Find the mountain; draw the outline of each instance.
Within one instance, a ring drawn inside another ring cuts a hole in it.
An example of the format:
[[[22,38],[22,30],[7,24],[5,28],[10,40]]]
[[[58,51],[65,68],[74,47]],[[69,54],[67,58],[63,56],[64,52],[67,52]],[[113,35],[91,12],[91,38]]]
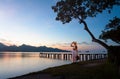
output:
[[[0,51],[5,51],[18,52],[69,52],[66,50],[62,50],[57,48],[53,48],[44,46],[37,47],[24,44],[20,46],[13,45],[11,46],[7,46],[2,43],[0,43]]]
[[[2,48],[6,46],[7,45],[5,45],[2,43],[0,43],[0,48]]]

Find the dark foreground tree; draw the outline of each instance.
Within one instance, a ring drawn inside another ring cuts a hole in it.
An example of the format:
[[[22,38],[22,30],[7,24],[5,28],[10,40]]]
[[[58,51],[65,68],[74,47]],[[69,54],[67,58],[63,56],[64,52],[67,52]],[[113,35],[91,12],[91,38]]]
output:
[[[120,18],[116,17],[114,17],[112,21],[111,19],[110,22],[106,25],[104,31],[103,29],[102,33],[99,38],[105,40],[107,42],[108,39],[110,39],[115,42],[119,44],[120,44]]]
[[[81,22],[84,26],[84,29],[88,32],[91,37],[93,42],[97,42],[98,43],[104,47],[108,50],[108,53],[113,53],[117,52],[113,49],[113,46],[111,49],[111,46],[109,46],[105,43],[100,40],[95,38],[95,37],[89,29],[87,24],[85,20],[86,19],[89,17],[96,17],[96,15],[103,12],[104,11],[108,11],[108,13],[111,13],[113,6],[119,6],[120,4],[120,0],[59,0],[54,7],[53,5],[52,8],[57,15],[56,20],[58,20],[62,22],[63,24],[68,23],[74,19],[78,20],[78,21],[81,25]]]
[[[108,39],[110,39],[115,42],[119,44],[120,44],[120,18],[116,17],[115,17],[111,20],[110,21],[107,25],[106,24],[104,31],[103,29],[101,36],[100,34],[99,38],[105,40],[107,42]],[[110,51],[108,51],[113,53],[109,53],[109,59],[113,62],[118,65],[120,64],[120,45],[118,46],[109,46]]]

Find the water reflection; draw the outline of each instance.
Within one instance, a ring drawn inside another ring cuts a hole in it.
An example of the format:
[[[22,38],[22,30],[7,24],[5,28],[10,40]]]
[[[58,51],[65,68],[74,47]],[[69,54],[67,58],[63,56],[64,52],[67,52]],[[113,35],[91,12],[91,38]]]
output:
[[[72,62],[66,61],[56,60],[52,59],[42,58],[39,57],[39,53],[31,52],[32,53],[25,52],[27,53],[17,52],[2,52],[4,53],[0,53],[0,79],[5,79],[11,77],[13,77],[21,75],[32,72],[41,70],[45,69],[49,67],[52,67],[61,65],[70,63]]]
[[[19,52],[3,52],[5,53],[0,53],[0,58],[13,57],[38,57],[39,55],[39,53],[33,53],[25,52],[27,53],[23,52],[25,53]]]

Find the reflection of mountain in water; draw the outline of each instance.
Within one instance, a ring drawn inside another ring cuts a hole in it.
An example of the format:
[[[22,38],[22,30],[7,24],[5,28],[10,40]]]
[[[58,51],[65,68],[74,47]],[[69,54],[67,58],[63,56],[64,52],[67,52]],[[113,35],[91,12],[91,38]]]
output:
[[[66,50],[62,50],[57,48],[53,48],[44,46],[36,47],[28,45],[22,44],[24,45],[18,46],[15,45],[11,46],[7,46],[1,43],[0,44],[0,51],[13,51],[17,52],[15,51],[28,52],[68,52]]]

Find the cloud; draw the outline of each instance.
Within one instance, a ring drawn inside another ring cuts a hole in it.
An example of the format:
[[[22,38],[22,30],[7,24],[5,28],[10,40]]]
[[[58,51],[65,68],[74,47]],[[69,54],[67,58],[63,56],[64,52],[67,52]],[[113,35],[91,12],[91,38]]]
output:
[[[100,50],[105,50],[104,47],[103,47],[100,45],[94,42],[88,42],[90,43],[86,42],[82,42],[78,43],[78,50],[83,51],[90,50],[90,51],[95,50],[99,50],[102,51]],[[52,44],[51,47],[54,47],[66,50],[72,50],[72,47],[69,45],[72,43],[54,43],[56,44]]]
[[[12,41],[1,38],[0,37],[0,42],[4,44],[9,46],[14,44],[12,42]]]
[[[65,45],[70,45],[72,43],[62,43]]]
[[[51,46],[58,47],[68,47],[69,43],[54,43],[56,44],[52,44]]]
[[[80,45],[90,45],[92,43],[84,42],[81,42],[76,44]],[[71,43],[62,43],[65,45],[69,45],[69,47]]]
[[[57,44],[52,44],[52,46],[60,46],[64,47],[69,46],[72,44],[70,43],[55,43]],[[79,45],[90,45],[92,43],[82,42],[80,43],[77,44]]]
[[[1,38],[0,41],[6,41],[6,40]]]
[[[77,44],[81,45],[90,45],[90,43],[84,42],[82,42]]]

